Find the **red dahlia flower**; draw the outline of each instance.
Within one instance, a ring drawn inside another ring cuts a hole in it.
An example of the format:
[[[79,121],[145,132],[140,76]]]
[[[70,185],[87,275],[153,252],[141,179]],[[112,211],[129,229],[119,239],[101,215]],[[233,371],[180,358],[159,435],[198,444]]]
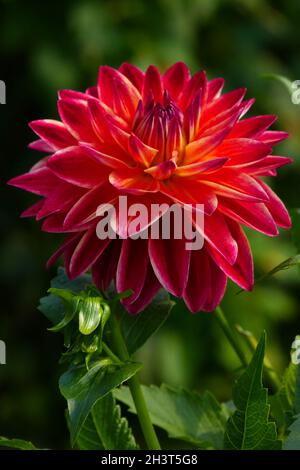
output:
[[[63,254],[67,274],[72,279],[91,268],[95,285],[105,290],[113,279],[119,292],[132,288],[133,294],[124,302],[129,312],[139,312],[149,303],[161,286],[177,297],[182,297],[191,311],[213,310],[222,299],[228,277],[244,289],[250,290],[253,285],[253,266],[250,248],[241,224],[272,236],[278,235],[277,226],[290,228],[290,218],[283,204],[261,177],[276,175],[276,169],[290,162],[289,158],[271,154],[273,146],[287,137],[287,133],[267,130],[276,119],[273,115],[258,116],[242,119],[255,100],[243,101],[246,89],[238,89],[221,95],[224,79],[218,78],[208,81],[203,70],[191,76],[185,63],[176,63],[162,75],[153,65],[144,73],[132,65],[124,64],[117,70],[107,66],[100,66],[98,84],[83,93],[70,90],[59,91],[58,109],[61,121],[51,120],[35,120],[29,125],[40,138],[31,144],[31,148],[48,154],[33,167],[30,172],[12,179],[10,184],[37,194],[43,198],[23,213],[24,217],[35,216],[37,220],[43,219],[42,231],[67,233],[65,241],[48,262],[53,262]],[[131,202],[142,202],[149,206],[153,201],[183,204],[203,204],[205,214],[204,247],[195,251],[186,250],[184,239],[129,239],[101,240],[96,236],[97,208],[102,203],[117,203],[119,194],[128,194]]]

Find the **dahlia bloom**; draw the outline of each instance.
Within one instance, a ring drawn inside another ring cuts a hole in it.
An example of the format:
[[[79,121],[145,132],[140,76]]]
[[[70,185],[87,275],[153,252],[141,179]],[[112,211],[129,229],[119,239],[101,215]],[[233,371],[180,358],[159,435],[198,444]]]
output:
[[[289,228],[291,224],[287,209],[261,177],[276,176],[276,169],[291,162],[290,158],[272,154],[272,147],[287,137],[285,132],[268,130],[276,119],[274,115],[267,115],[243,118],[255,100],[244,100],[246,90],[242,88],[222,94],[224,82],[222,78],[207,80],[205,72],[201,71],[191,76],[186,65],[179,62],[170,67],[162,76],[152,64],[144,73],[133,65],[124,64],[117,70],[107,66],[100,66],[98,84],[83,93],[71,90],[59,91],[58,109],[60,120],[35,120],[29,125],[39,137],[29,148],[48,154],[27,173],[12,179],[10,184],[41,196],[39,201],[23,213],[23,217],[35,216],[37,220],[43,220],[42,231],[66,233],[65,241],[49,261],[50,265],[62,255],[68,276],[72,279],[91,268],[95,284],[104,291],[113,279],[118,293],[132,288],[133,294],[123,301],[129,312],[136,313],[143,309],[162,286],[176,297],[182,297],[191,312],[214,310],[224,295],[227,277],[244,289],[249,290],[253,287],[253,263],[249,245],[241,224],[271,236],[278,235],[277,226]],[[205,217],[204,244],[202,249],[193,251],[187,250],[183,239],[129,239],[101,240],[96,236],[97,206],[107,203],[118,204],[118,195],[127,195],[132,203],[139,202],[149,205],[154,202],[186,204],[203,204]]]

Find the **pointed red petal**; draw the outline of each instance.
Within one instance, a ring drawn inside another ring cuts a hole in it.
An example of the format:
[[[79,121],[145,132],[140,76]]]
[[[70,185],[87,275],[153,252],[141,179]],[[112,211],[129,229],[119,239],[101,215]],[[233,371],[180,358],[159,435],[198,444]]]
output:
[[[163,81],[164,87],[168,92],[172,98],[172,99],[176,100],[188,82],[190,77],[189,68],[182,62],[178,62],[168,68],[163,77]]]
[[[190,251],[185,248],[186,240],[184,239],[149,239],[149,253],[152,266],[157,277],[161,284],[171,293],[176,296],[181,297],[187,283],[190,257]]]
[[[69,147],[63,150],[58,151],[49,158],[47,165],[56,175],[68,182],[75,185],[87,188],[91,188],[97,185],[102,181],[106,179],[107,175],[102,164],[96,162],[94,158],[90,157],[88,153],[79,146],[75,146],[73,147]]]
[[[183,297],[186,304],[190,311],[194,313],[201,311],[213,311],[222,300],[225,290],[227,280],[225,274],[221,271],[213,260],[208,254],[206,248],[201,248],[203,249],[193,251],[191,257],[188,283],[184,292]]]

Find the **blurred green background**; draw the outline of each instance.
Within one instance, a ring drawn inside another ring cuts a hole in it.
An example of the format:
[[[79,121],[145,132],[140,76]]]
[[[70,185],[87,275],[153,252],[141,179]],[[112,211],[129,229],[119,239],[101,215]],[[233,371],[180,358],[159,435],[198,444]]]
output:
[[[276,152],[295,157],[294,166],[281,170],[273,186],[289,207],[300,207],[300,106],[293,105],[287,92],[280,84],[262,78],[263,73],[279,73],[293,80],[300,79],[300,2],[296,0],[173,0],[54,1],[49,2],[0,0],[0,78],[7,84],[7,104],[0,107],[2,176],[0,269],[1,293],[0,338],[7,344],[7,366],[0,366],[0,435],[29,439],[41,446],[60,448],[68,445],[64,414],[64,402],[58,391],[57,382],[60,370],[57,364],[62,345],[60,336],[47,332],[48,323],[36,309],[39,298],[45,294],[55,270],[47,271],[44,263],[60,242],[60,237],[41,233],[37,224],[30,220],[19,220],[18,215],[35,199],[22,191],[4,186],[8,178],[26,171],[40,156],[25,147],[34,138],[26,123],[30,120],[56,116],[56,98],[58,88],[84,89],[96,82],[98,65],[103,64],[118,66],[125,60],[143,68],[152,62],[163,70],[175,61],[184,60],[194,71],[205,67],[209,77],[225,76],[227,90],[243,86],[248,87],[248,97],[256,96],[253,113],[279,114],[278,127],[291,133],[289,141],[276,148]],[[221,401],[229,398],[235,370],[239,364],[211,314],[190,315],[179,301],[173,314],[163,328],[139,354],[144,363],[143,379],[147,384],[165,382],[202,391],[209,387]],[[251,294],[236,295],[237,287],[230,284],[223,306],[229,319],[254,332],[257,338],[265,328],[268,334],[268,353],[277,369],[282,370],[289,360],[289,349],[294,336],[300,332],[300,302],[298,273],[297,269],[284,272],[269,280],[259,284]],[[249,232],[258,277],[295,252],[290,236],[287,232],[275,240]]]

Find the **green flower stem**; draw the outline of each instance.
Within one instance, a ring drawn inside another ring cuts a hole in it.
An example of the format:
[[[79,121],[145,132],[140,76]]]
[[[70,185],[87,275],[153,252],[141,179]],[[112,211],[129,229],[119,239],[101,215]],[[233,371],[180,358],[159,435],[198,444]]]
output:
[[[144,437],[149,450],[160,450],[161,448],[152,423],[149,414],[139,380],[136,374],[128,381],[128,383],[135,406]],[[113,341],[117,352],[121,360],[126,361],[130,359],[128,351],[122,335],[116,315],[112,312],[110,319]]]
[[[214,312],[214,315],[218,322],[220,326],[230,343],[240,360],[241,364],[245,367],[247,367],[248,363],[246,356],[236,336],[236,334],[228,322],[221,308],[222,307],[217,307]]]

